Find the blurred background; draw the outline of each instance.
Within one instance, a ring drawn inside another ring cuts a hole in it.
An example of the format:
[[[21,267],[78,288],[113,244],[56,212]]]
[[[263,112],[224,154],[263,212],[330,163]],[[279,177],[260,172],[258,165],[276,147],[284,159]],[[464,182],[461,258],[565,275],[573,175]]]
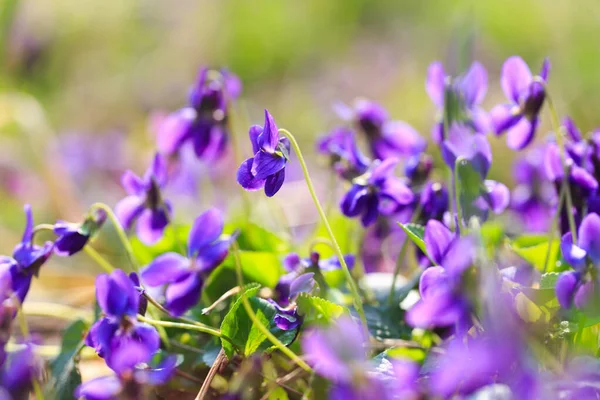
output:
[[[436,59],[444,62],[448,71],[460,72],[474,60],[482,62],[489,72],[489,88],[484,105],[486,109],[505,100],[498,81],[502,63],[509,55],[521,55],[536,73],[547,55],[552,62],[549,90],[561,115],[570,114],[585,132],[600,124],[596,109],[600,101],[600,4],[595,0],[579,0],[575,3],[557,0],[419,1],[379,0],[180,0],[176,1],[0,0],[0,254],[9,254],[21,235],[24,221],[22,204],[32,203],[37,223],[65,219],[77,221],[92,202],[101,201],[113,206],[124,193],[119,184],[120,174],[128,168],[143,174],[154,150],[153,117],[183,106],[200,66],[226,67],[239,76],[244,86],[241,101],[236,104],[232,122],[243,155],[250,153],[246,130],[251,123],[262,123],[262,110],[267,107],[280,125],[294,132],[310,159],[314,159],[314,139],[338,123],[330,105],[339,100],[349,103],[360,95],[382,103],[394,118],[409,122],[429,139],[436,110],[423,89],[427,66]],[[62,300],[68,287],[70,303],[89,301],[93,291],[90,261],[83,256],[67,260],[55,257],[40,281],[36,281],[38,298],[51,294]],[[199,209],[214,204],[231,208],[235,201],[226,195],[228,189],[239,195],[235,179],[236,164],[232,158],[218,166],[198,165],[195,195],[185,201]],[[288,219],[305,219],[303,202],[311,201],[301,181],[295,162],[288,183],[271,203],[259,195],[253,197],[258,213],[278,202]],[[503,138],[492,138],[495,161],[491,176],[510,184],[510,164],[515,154],[506,150]],[[323,198],[328,194],[325,167],[311,163],[311,172],[319,181]],[[188,222],[197,214],[176,216]],[[311,207],[306,221],[316,218]],[[544,114],[544,129],[549,129],[548,118]]]

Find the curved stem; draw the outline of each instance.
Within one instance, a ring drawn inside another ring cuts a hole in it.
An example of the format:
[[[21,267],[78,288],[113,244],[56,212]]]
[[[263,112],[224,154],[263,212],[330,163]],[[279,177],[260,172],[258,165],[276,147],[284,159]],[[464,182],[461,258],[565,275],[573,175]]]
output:
[[[116,268],[109,262],[103,257],[94,249],[88,244],[83,249],[86,254],[91,258],[104,270],[109,274],[113,272]]]
[[[249,317],[254,325],[266,336],[268,340],[272,342],[275,347],[297,364],[301,368],[308,372],[312,371],[311,367],[301,359],[290,349],[282,343],[263,325],[256,315],[246,295],[246,292],[242,290],[240,297],[243,305]],[[232,247],[236,269],[236,273],[239,286],[243,288],[244,284],[243,280],[242,267],[239,252],[239,245],[234,240]]]
[[[556,133],[557,142],[560,149],[562,168],[563,166],[563,180],[562,184],[566,193],[567,215],[570,231],[572,235],[573,241],[575,244],[577,241],[577,231],[573,211],[573,201],[569,183],[569,166],[567,165],[566,158],[565,147],[563,139],[563,129],[560,125],[555,107],[551,97],[546,90],[546,97],[551,118],[552,126]]]
[[[150,304],[151,304],[168,316],[168,317],[176,320],[182,323],[196,326],[214,330],[217,329],[207,325],[200,322],[196,321],[183,317],[177,317],[172,315],[169,311],[146,292],[143,293],[143,294]]]
[[[367,330],[367,324],[360,295],[358,290],[358,286],[354,280],[346,263],[342,252],[333,232],[323,209],[318,199],[304,159],[300,148],[294,136],[288,131],[284,129],[279,129],[279,132],[285,135],[290,141],[301,165],[308,189],[314,202],[322,221],[325,226],[333,246],[335,252],[338,258],[343,270],[353,298],[354,306],[360,317],[364,329]]]
[[[138,271],[137,264],[130,242],[120,222],[116,216],[111,208],[107,205],[103,203],[94,203],[90,208],[91,211],[98,209],[105,211],[112,223],[127,254],[127,256],[134,271]]]
[[[209,314],[212,310],[224,301],[229,298],[237,294],[242,290],[244,289],[239,286],[236,286],[226,292],[208,307],[202,309],[202,314],[205,315]]]

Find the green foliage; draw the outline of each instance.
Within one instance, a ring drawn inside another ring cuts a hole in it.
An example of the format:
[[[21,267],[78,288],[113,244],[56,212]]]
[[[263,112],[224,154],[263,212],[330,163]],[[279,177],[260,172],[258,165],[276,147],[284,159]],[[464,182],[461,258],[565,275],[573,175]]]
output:
[[[327,323],[334,319],[336,319],[345,314],[349,316],[349,310],[341,306],[319,297],[309,295],[305,293],[301,293],[296,300],[298,314],[304,318],[304,322],[309,324],[312,323]]]
[[[51,376],[45,388],[46,397],[59,400],[74,398],[73,394],[76,388],[81,382],[81,376],[78,367],[78,362],[75,358],[84,345],[84,335],[88,328],[87,323],[82,320],[77,320],[66,329],[62,339],[61,350],[58,356],[50,362],[50,370]]]
[[[170,224],[165,230],[164,236],[156,243],[152,245],[147,245],[143,243],[135,236],[130,239],[131,245],[135,256],[139,264],[143,266],[148,264],[160,255],[169,252],[174,252],[183,254],[187,248],[187,244],[189,232],[191,229],[191,225],[182,225],[174,227]]]
[[[221,328],[222,333],[230,338],[240,350],[242,356],[248,356],[258,351],[263,352],[268,352],[274,349],[272,344],[260,330],[259,328],[254,325],[247,313],[242,303],[241,296],[233,305],[222,321]],[[286,331],[277,328],[273,320],[277,311],[271,303],[263,299],[255,297],[261,288],[258,285],[247,290],[245,294],[249,301],[260,322],[269,329],[269,331],[285,345],[290,345],[295,338],[297,333],[297,329]],[[235,350],[231,343],[222,339],[222,346],[229,360],[233,355]]]
[[[375,307],[368,304],[364,306],[365,316],[367,320],[368,330],[373,337],[380,340],[385,339],[403,339],[407,340],[411,338],[412,329],[404,321],[404,311],[396,305],[392,306],[383,306]]]
[[[242,250],[261,252],[271,252],[279,254],[283,254],[290,251],[288,238],[281,234],[276,234],[252,222],[248,222],[243,227],[238,227],[233,224],[227,224],[224,229],[224,232],[231,234],[236,231],[238,232],[237,241],[240,248]]]
[[[546,236],[540,235],[523,235],[511,241],[510,246],[515,253],[539,270],[549,272],[560,271],[563,265],[558,259],[560,246],[560,242],[557,238],[550,243]],[[547,264],[545,264],[547,259]]]
[[[425,230],[424,226],[412,223],[403,224],[399,222],[398,224],[404,231],[407,235],[415,244],[422,251],[427,254],[425,245],[424,240],[424,236]]]

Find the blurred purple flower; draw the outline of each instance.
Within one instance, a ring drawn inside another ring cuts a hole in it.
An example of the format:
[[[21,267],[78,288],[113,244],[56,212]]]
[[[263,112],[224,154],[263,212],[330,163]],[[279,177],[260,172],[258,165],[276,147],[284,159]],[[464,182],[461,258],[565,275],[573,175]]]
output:
[[[376,160],[365,174],[354,179],[353,184],[342,200],[341,205],[341,209],[344,215],[351,217],[361,216],[361,221],[364,226],[368,226],[377,220],[379,215],[389,216],[398,212],[404,207],[411,205],[414,199],[414,195],[409,187],[400,179],[393,176],[392,173],[399,159],[389,158],[383,161]]]
[[[419,153],[410,157],[405,163],[404,168],[406,177],[410,180],[410,186],[420,185],[424,184],[428,179],[433,168],[433,158],[429,155],[425,153]]]
[[[100,357],[104,358],[110,368],[118,372],[121,364],[124,361],[121,357],[128,348],[136,348],[135,352],[128,354],[128,361],[134,365],[148,360],[154,352],[158,350],[160,342],[159,335],[155,328],[147,324],[138,322],[136,317],[139,309],[140,299],[140,294],[136,289],[131,279],[122,270],[115,270],[110,275],[106,274],[99,275],[96,280],[96,296],[98,304],[105,315],[92,326],[85,340],[87,345],[94,348]]]
[[[452,124],[448,132],[448,136],[441,144],[441,149],[443,160],[450,169],[454,170],[456,164],[456,160],[460,158],[468,160],[483,180],[487,175],[492,162],[492,154],[490,145],[485,135],[478,133],[474,133],[468,126],[461,124]]]
[[[254,157],[248,159],[242,163],[237,172],[237,181],[245,190],[258,190],[264,187],[265,193],[269,198],[277,193],[283,184],[285,177],[285,167],[289,159],[290,149],[290,143],[287,137],[279,138],[278,129],[273,118],[269,112],[265,109],[265,120],[263,128],[257,125],[251,127],[249,133],[254,155]]]
[[[470,311],[471,307],[468,294],[461,289],[464,272],[471,266],[475,255],[475,245],[470,237],[460,238],[440,222],[435,220],[430,220],[426,225],[424,239],[428,256],[438,265],[425,270],[421,276],[419,284],[421,299],[407,312],[406,321],[412,326],[421,328],[444,327],[456,326],[457,332],[465,332],[471,325]]]
[[[585,399],[593,399],[600,398],[600,361],[596,358],[589,356],[579,356],[569,361],[564,373],[551,381],[553,392],[557,394],[559,398],[568,400]]]
[[[426,140],[411,126],[405,122],[390,120],[387,111],[380,105],[374,102],[364,99],[357,99],[354,104],[354,109],[342,104],[336,104],[336,111],[341,118],[354,124],[364,133],[369,143],[372,154],[374,158],[382,160],[392,157],[407,157],[425,150],[427,144]]]
[[[79,223],[71,223],[63,221],[57,221],[54,226],[54,232],[59,237],[55,240],[54,247],[55,251],[58,255],[65,256],[70,256],[78,252],[83,249],[89,240],[103,225],[106,219],[106,211],[99,209],[95,209],[85,217],[83,222]]]
[[[136,232],[139,238],[144,244],[152,244],[156,242],[162,237],[164,229],[169,223],[171,216],[171,207],[170,202],[162,198],[161,189],[166,183],[167,174],[165,162],[161,156],[156,154],[151,165],[142,179],[129,170],[122,175],[122,184],[129,195],[118,202],[115,208],[115,212],[124,228],[129,230],[137,220]]]
[[[26,344],[23,349],[10,353],[3,364],[0,373],[0,397],[3,399],[28,399],[30,393],[33,389],[33,379],[40,381],[42,377],[43,367],[42,361],[37,357],[31,344]],[[8,393],[10,396],[4,398],[2,393]]]
[[[139,365],[150,360],[151,354],[149,355],[144,347],[138,344],[131,344],[130,346],[117,350],[114,356],[115,364],[114,371],[117,375],[105,376],[87,381],[76,388],[74,396],[88,400],[111,400],[119,398],[136,399],[149,398],[146,389],[150,386],[155,386],[167,383],[175,371],[177,356],[169,356],[163,359],[155,368],[143,367]]]
[[[159,128],[157,147],[161,153],[170,154],[176,153],[186,142],[191,142],[197,157],[212,161],[220,158],[225,151],[229,138],[229,132],[228,121],[229,117],[228,102],[238,97],[241,91],[241,83],[238,77],[223,69],[219,71],[203,68],[199,72],[197,81],[191,89],[189,97],[189,106],[176,111],[168,116]]]
[[[338,175],[347,180],[351,180],[363,174],[369,168],[370,160],[363,155],[358,148],[353,132],[347,128],[343,127],[338,127],[325,136],[319,139],[317,146],[318,152],[329,157],[331,166]]]
[[[545,99],[545,87],[550,67],[549,59],[545,59],[539,75],[534,77],[526,63],[518,55],[507,58],[503,66],[501,80],[501,86],[510,103],[495,106],[490,113],[496,135],[507,132],[507,145],[514,150],[520,150],[524,148],[533,140],[539,121],[539,114]]]
[[[544,171],[544,151],[539,147],[528,152],[515,163],[513,169],[513,175],[516,185],[511,193],[511,209],[519,215],[519,220],[523,222],[524,227],[527,232],[545,232],[550,226],[553,209],[556,199],[553,184],[547,180]]]
[[[428,182],[421,191],[419,200],[421,211],[419,220],[425,223],[432,219],[442,221],[444,214],[448,211],[449,205],[449,196],[448,191],[443,184],[436,182]]]
[[[41,267],[48,259],[52,253],[54,244],[51,242],[46,242],[42,247],[38,246],[33,243],[33,231],[34,229],[32,211],[30,205],[25,205],[26,224],[21,242],[14,248],[12,257],[0,256],[0,269],[3,271],[9,271],[11,276],[12,291],[16,294],[19,299],[20,303],[23,303],[29,290],[32,278],[38,275]]]
[[[205,279],[227,256],[233,237],[221,238],[224,222],[221,214],[217,209],[213,208],[206,211],[196,218],[189,235],[187,257],[171,252],[160,255],[147,266],[142,269],[141,274],[142,281],[147,285],[153,287],[167,285],[165,296],[166,300],[165,307],[174,315],[178,316],[183,314],[197,303],[200,296]]]
[[[446,137],[444,130],[444,120],[443,116],[448,91],[457,103],[456,115],[452,115],[452,120],[448,123],[460,122],[468,125],[477,132],[483,134],[487,133],[490,129],[488,116],[480,106],[487,91],[487,73],[484,67],[478,62],[473,62],[466,73],[453,79],[447,75],[441,62],[434,62],[429,66],[426,81],[426,90],[429,96],[438,109],[439,116],[432,132],[433,141],[439,145]]]

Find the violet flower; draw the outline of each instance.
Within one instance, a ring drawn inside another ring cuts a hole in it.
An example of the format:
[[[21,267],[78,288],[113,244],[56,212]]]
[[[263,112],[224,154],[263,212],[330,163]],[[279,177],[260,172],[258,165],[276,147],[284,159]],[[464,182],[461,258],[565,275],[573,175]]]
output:
[[[426,140],[411,126],[407,122],[390,120],[387,111],[380,105],[374,102],[364,99],[357,99],[354,104],[354,109],[341,104],[337,105],[336,110],[341,118],[354,124],[367,137],[373,158],[384,160],[391,157],[407,157],[425,150],[427,144]]]
[[[85,217],[83,222],[79,223],[71,223],[63,221],[57,221],[54,226],[54,233],[59,236],[54,243],[55,252],[59,255],[64,256],[70,256],[82,250],[88,242],[90,238],[96,234],[102,227],[106,219],[106,211],[99,209],[95,209]]]
[[[370,225],[377,220],[379,215],[389,216],[398,212],[404,207],[411,205],[414,199],[414,195],[410,189],[401,179],[397,178],[392,175],[394,169],[399,160],[394,158],[389,158],[381,162],[377,160],[374,162],[366,173],[354,179],[352,186],[341,201],[341,209],[343,214],[349,217],[354,217],[361,216],[361,222],[365,227]]]
[[[523,222],[524,227],[527,232],[545,232],[550,226],[552,215],[553,207],[556,201],[556,197],[552,183],[548,181],[545,175],[543,160],[544,152],[540,149],[534,149],[518,160],[515,164],[513,170],[513,175],[516,185],[511,193],[511,204],[510,208],[518,215],[519,220]]]
[[[30,205],[25,205],[26,224],[21,242],[14,248],[12,257],[0,256],[0,269],[10,271],[11,278],[12,290],[17,296],[22,304],[30,288],[33,276],[37,276],[41,267],[48,259],[52,253],[53,249],[53,242],[47,242],[42,246],[35,245],[33,242],[33,231],[34,229],[32,211]]]
[[[566,309],[573,307],[594,313],[600,312],[600,294],[597,270],[600,265],[600,216],[595,213],[590,213],[583,220],[579,228],[577,243],[573,243],[572,233],[565,234],[561,241],[561,248],[563,259],[575,269],[561,273],[556,283],[556,296],[561,306]]]
[[[178,152],[183,145],[189,142],[193,145],[196,156],[211,161],[219,159],[225,151],[230,135],[228,123],[229,115],[228,102],[238,97],[241,91],[241,82],[235,75],[225,70],[218,71],[202,68],[199,73],[197,81],[191,89],[189,97],[189,105],[169,115],[161,125],[158,134],[158,147],[161,153],[170,154]]]
[[[170,202],[162,198],[161,189],[166,183],[167,173],[165,163],[161,156],[156,154],[152,164],[141,179],[129,169],[122,175],[122,184],[129,195],[115,205],[115,212],[119,220],[125,229],[130,229],[134,223],[137,223],[136,232],[140,240],[146,244],[152,244],[158,241],[162,236],[165,228],[169,223],[171,217],[172,209]]]
[[[265,194],[269,197],[274,196],[279,190],[283,184],[285,177],[285,167],[289,159],[290,149],[290,143],[287,137],[279,138],[278,129],[273,118],[269,112],[265,109],[265,121],[263,127],[255,125],[250,128],[249,135],[253,150],[254,157],[245,160],[239,168],[237,174],[237,181],[245,190],[257,190],[264,188]]]
[[[89,400],[110,400],[123,398],[135,400],[149,398],[148,387],[166,384],[175,371],[177,356],[166,357],[154,368],[144,368],[142,364],[149,361],[151,356],[144,347],[138,344],[132,344],[127,347],[118,349],[114,356],[114,365],[113,369],[116,375],[99,377],[88,381],[78,386],[75,391],[74,397]]]
[[[580,399],[592,399],[600,397],[600,362],[597,358],[589,356],[579,356],[569,361],[562,376],[556,377],[559,379],[553,379],[551,383],[553,392],[557,394],[558,398],[571,400]]]
[[[365,173],[371,161],[361,153],[358,147],[352,131],[344,127],[338,127],[327,135],[319,139],[317,146],[318,152],[329,157],[330,163],[336,173],[344,179],[351,180]]]
[[[10,353],[2,365],[0,372],[0,398],[5,399],[28,399],[33,389],[33,379],[41,380],[43,369],[42,361],[37,357],[31,344],[26,344],[23,349]]]
[[[507,145],[514,150],[520,150],[526,147],[533,139],[539,123],[539,115],[545,99],[545,87],[550,67],[549,59],[545,59],[539,75],[534,77],[526,63],[519,56],[512,56],[507,59],[502,67],[501,86],[510,103],[499,105],[493,108],[490,113],[496,135],[507,132]]]
[[[288,306],[282,307],[272,299],[268,299],[274,306],[277,310],[274,320],[277,327],[282,330],[292,330],[297,328],[303,323],[303,318],[298,315],[295,300],[300,293],[310,293],[314,287],[315,283],[314,277],[315,273],[305,273],[298,276],[290,282],[286,305]]]
[[[140,293],[135,289],[134,284],[122,270],[116,270],[109,274],[100,274],[96,279],[96,296],[98,304],[105,315],[92,326],[85,340],[87,345],[94,348],[100,357],[104,358],[108,366],[113,370],[118,371],[122,353],[121,350],[134,347],[139,350],[134,355],[139,358],[133,358],[133,354],[129,356],[129,361],[135,364],[148,360],[152,354],[158,350],[160,342],[159,335],[155,328],[150,325],[139,322],[136,317],[139,309],[140,299]]]
[[[487,73],[484,67],[478,62],[473,62],[466,73],[453,79],[446,73],[441,62],[433,62],[428,69],[426,83],[426,91],[438,109],[439,116],[432,130],[433,141],[439,145],[446,137],[444,130],[444,112],[451,112],[452,120],[448,123],[460,122],[468,125],[477,132],[484,134],[490,130],[488,116],[480,106],[487,91]],[[457,104],[446,104],[446,100],[451,100]],[[453,99],[447,98],[447,93],[451,95]],[[450,106],[450,110],[444,109]]]
[[[206,211],[196,218],[189,235],[187,257],[173,252],[166,253],[159,256],[147,266],[142,269],[141,274],[142,281],[148,286],[153,287],[167,285],[165,296],[166,301],[165,306],[173,315],[178,316],[183,314],[190,309],[197,303],[201,293],[203,285],[207,277],[227,256],[229,247],[234,237],[222,237],[224,223],[222,215],[218,210],[213,208]]]
[[[419,286],[421,298],[406,314],[406,321],[412,326],[421,328],[444,327],[456,326],[458,332],[465,332],[471,324],[470,310],[471,306],[466,293],[463,289],[463,275],[472,264],[475,254],[475,245],[470,237],[460,238],[440,222],[436,220],[430,220],[426,225],[424,239],[428,256],[438,265],[426,269],[421,276]]]

